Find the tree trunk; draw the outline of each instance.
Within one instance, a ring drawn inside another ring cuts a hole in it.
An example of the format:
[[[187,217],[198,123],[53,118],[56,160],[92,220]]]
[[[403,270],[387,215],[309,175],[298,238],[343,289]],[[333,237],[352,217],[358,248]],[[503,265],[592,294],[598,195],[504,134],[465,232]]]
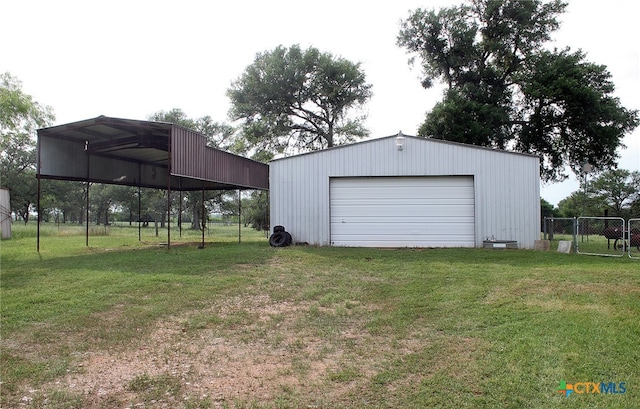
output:
[[[192,230],[198,230],[200,227],[200,207],[196,201],[192,206],[192,214],[193,214],[191,226]]]

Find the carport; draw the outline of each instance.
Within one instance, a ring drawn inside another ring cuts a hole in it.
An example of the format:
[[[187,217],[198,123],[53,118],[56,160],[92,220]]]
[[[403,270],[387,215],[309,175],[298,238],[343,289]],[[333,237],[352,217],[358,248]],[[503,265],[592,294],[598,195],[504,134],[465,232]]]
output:
[[[167,190],[167,220],[171,218],[171,191],[201,191],[212,190],[269,190],[269,165],[207,146],[205,136],[172,123],[143,121],[100,116],[95,118],[37,130],[37,175],[38,182],[37,203],[38,214],[37,250],[40,251],[40,233],[41,211],[40,205],[41,179],[50,179],[86,182],[88,190],[90,183],[98,183],[162,189]],[[88,206],[89,197],[87,193],[86,241],[88,246],[89,227]],[[167,235],[167,246],[171,247],[171,230],[168,222]],[[204,230],[202,240],[204,246]]]

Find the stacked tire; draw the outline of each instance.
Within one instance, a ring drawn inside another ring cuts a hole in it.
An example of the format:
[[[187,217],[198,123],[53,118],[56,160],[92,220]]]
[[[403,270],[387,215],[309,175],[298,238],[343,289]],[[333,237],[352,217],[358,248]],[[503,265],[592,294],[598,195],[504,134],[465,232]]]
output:
[[[269,237],[269,244],[273,247],[286,247],[292,244],[292,237],[290,233],[286,232],[284,226],[275,226],[273,230],[273,234]]]

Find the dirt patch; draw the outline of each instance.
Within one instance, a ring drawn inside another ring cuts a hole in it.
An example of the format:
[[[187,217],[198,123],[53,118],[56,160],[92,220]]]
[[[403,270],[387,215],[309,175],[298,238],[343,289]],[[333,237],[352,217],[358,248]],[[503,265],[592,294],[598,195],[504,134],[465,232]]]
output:
[[[325,342],[313,334],[295,333],[295,321],[310,307],[303,303],[275,302],[265,295],[234,297],[221,305],[193,315],[172,318],[157,325],[146,339],[135,342],[131,348],[115,351],[92,351],[76,355],[76,360],[69,372],[63,379],[47,385],[42,390],[66,390],[82,396],[87,407],[104,407],[109,402],[121,402],[123,407],[139,404],[150,404],[144,394],[132,392],[132,384],[142,377],[156,379],[169,377],[180,382],[180,391],[154,400],[151,407],[175,407],[175,402],[189,398],[211,401],[214,407],[231,402],[258,402],[273,401],[282,391],[295,390],[302,394],[313,394],[325,380],[326,374],[337,367],[341,354],[336,348],[328,348]],[[214,325],[202,324],[201,315],[217,317]],[[250,315],[245,322],[236,322],[234,317],[243,311]]]
[[[158,323],[144,338],[134,340],[126,347],[75,353],[67,375],[41,387],[39,391],[25,387],[23,402],[27,403],[38,398],[43,402],[57,391],[81,398],[83,408],[117,408],[244,407],[276,402],[284,397],[290,406],[297,406],[301,402],[310,407],[350,405],[359,394],[383,378],[388,366],[413,357],[433,368],[426,371],[419,368],[385,384],[391,403],[395,394],[400,394],[412,384],[418,384],[433,371],[439,371],[455,362],[461,371],[472,361],[475,347],[470,339],[451,343],[443,334],[421,327],[399,339],[384,333],[375,335],[364,329],[372,308],[355,302],[352,306],[353,312],[309,302],[275,300],[265,294],[247,294],[230,298],[187,315],[171,317]],[[122,308],[117,305],[113,311],[98,316],[106,324],[117,321]],[[446,345],[435,349],[433,357],[424,362],[423,352],[435,345]],[[42,404],[31,407],[55,407]]]

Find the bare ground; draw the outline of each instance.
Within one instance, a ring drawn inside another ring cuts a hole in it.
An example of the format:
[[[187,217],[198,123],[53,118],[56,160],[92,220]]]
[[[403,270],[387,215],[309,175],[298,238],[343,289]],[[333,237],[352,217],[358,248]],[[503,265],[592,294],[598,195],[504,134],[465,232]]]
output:
[[[368,389],[384,364],[421,351],[435,342],[445,345],[443,354],[429,363],[433,371],[449,368],[454,372],[472,362],[476,347],[473,339],[446,339],[435,331],[417,328],[399,340],[384,334],[372,334],[364,329],[364,321],[369,307],[360,305],[353,316],[338,316],[335,311],[308,304],[273,300],[267,295],[246,295],[232,298],[214,305],[207,310],[171,318],[156,324],[150,335],[135,341],[125,347],[76,353],[67,375],[36,390],[27,386],[21,392],[20,407],[57,407],[51,403],[56,395],[62,393],[80,399],[82,408],[133,408],[138,407],[161,408],[192,407],[269,407],[283,397],[305,407],[357,406],[361,391]],[[388,402],[393,402],[394,393],[421,382],[430,371],[405,374],[385,385]],[[299,323],[307,319],[312,308],[319,314],[337,320],[331,332],[314,331]],[[117,322],[122,312],[116,308],[98,317],[105,322]]]

